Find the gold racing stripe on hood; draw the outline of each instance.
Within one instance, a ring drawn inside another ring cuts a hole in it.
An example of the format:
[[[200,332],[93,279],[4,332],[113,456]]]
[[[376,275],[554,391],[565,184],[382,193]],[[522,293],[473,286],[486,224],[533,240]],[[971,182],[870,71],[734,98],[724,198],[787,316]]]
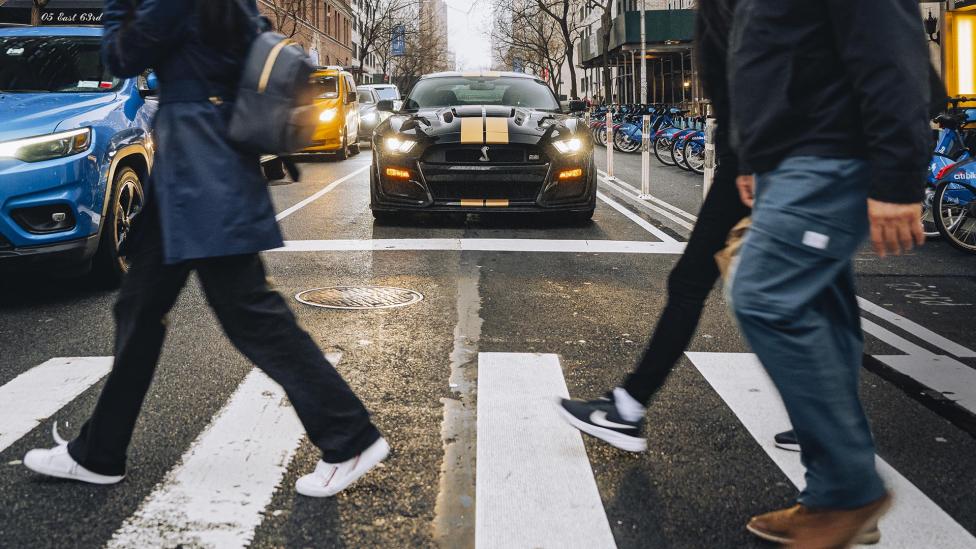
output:
[[[509,130],[507,117],[487,117],[485,120],[485,144],[509,144]]]
[[[483,207],[485,202],[483,199],[460,199],[460,207]]]
[[[509,199],[485,199],[485,207],[509,207]]]
[[[483,118],[479,117],[470,117],[460,118],[461,124],[461,131],[460,142],[464,144],[479,144],[483,143],[484,139]]]

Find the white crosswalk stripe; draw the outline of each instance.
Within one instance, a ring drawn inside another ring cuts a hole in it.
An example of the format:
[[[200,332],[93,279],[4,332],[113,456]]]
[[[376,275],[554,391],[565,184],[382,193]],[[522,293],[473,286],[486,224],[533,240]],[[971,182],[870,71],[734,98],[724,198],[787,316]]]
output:
[[[616,547],[580,434],[557,415],[555,398],[568,396],[558,356],[549,354],[504,353],[479,353],[478,373],[477,479],[476,502],[476,549],[586,548],[597,549]]]
[[[778,394],[755,356],[747,353],[686,353],[689,358],[769,456],[798,488],[804,485],[804,470],[797,453],[776,449],[773,443],[774,434],[789,428],[789,420]],[[941,549],[970,549],[976,546],[976,538],[966,530],[907,479],[878,457],[878,468],[895,497],[894,507],[880,524],[882,540],[877,549],[915,549],[923,547],[937,547]]]
[[[112,357],[62,357],[51,359],[23,373],[0,388],[0,451],[4,450],[35,428],[45,419],[53,415],[60,409],[97,382],[109,372],[113,361]]]
[[[136,513],[127,519],[107,545],[107,549],[184,547],[227,548],[247,547],[262,519],[262,512],[270,502],[305,432],[282,388],[257,369],[251,371],[229,400],[183,456],[180,462],[142,503]],[[338,364],[340,356],[330,356],[330,362]]]

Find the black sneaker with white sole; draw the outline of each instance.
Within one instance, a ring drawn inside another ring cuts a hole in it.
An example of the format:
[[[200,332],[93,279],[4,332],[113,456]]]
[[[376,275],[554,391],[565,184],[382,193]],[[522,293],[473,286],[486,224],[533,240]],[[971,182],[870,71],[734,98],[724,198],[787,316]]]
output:
[[[647,449],[647,440],[642,437],[643,425],[643,418],[634,422],[625,420],[619,416],[614,402],[612,392],[606,397],[590,401],[581,401],[565,399],[560,400],[558,408],[561,414],[569,423],[583,432],[600,439],[617,448],[632,452],[641,452]]]
[[[794,430],[790,430],[777,434],[774,438],[775,446],[781,449],[788,450],[786,451],[800,452],[800,446]]]

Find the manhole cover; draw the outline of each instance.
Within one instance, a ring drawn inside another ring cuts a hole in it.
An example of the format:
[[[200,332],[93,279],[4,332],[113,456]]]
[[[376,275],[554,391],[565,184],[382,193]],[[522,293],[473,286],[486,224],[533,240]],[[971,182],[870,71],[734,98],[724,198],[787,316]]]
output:
[[[302,303],[313,306],[336,309],[355,310],[377,309],[398,307],[410,305],[423,300],[423,295],[415,291],[401,288],[372,286],[354,287],[341,286],[308,290],[296,295],[296,299]]]

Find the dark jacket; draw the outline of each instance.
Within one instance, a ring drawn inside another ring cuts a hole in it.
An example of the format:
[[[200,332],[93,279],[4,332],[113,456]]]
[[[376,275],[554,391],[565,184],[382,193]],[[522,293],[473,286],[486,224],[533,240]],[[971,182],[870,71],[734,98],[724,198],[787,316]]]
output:
[[[738,172],[737,158],[730,145],[729,132],[731,113],[727,67],[729,37],[736,0],[701,0],[698,5],[698,12],[696,17],[695,38],[696,56],[705,94],[711,101],[714,116],[717,124],[715,137],[716,155],[723,166],[734,173]]]
[[[736,7],[729,58],[733,122],[733,142],[743,163],[758,174],[773,169],[786,157],[809,155],[842,158],[865,158],[871,167],[870,197],[887,202],[906,203],[920,201],[930,148],[929,107],[930,65],[917,0],[741,0]]]
[[[162,232],[165,262],[173,263],[194,259],[252,253],[281,246],[282,242],[266,183],[256,156],[237,151],[227,140],[227,126],[233,93],[242,70],[243,55],[211,48],[203,43],[196,8],[197,0],[142,0],[136,12],[132,12],[132,0],[107,0],[103,17],[104,27],[103,56],[109,69],[119,77],[133,77],[152,67],[160,81],[160,108],[154,121],[155,159],[147,190],[148,202],[156,208]],[[247,0],[253,16],[258,13],[254,0]]]

